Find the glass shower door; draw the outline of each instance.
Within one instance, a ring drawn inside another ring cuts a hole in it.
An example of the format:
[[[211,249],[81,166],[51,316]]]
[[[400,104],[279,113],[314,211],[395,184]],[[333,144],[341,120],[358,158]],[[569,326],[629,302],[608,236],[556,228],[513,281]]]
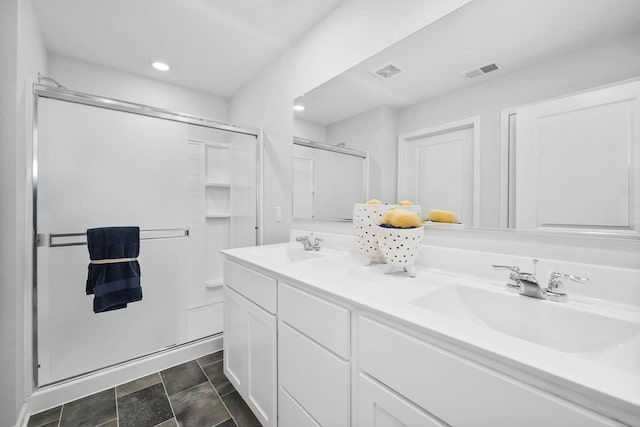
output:
[[[217,250],[235,246],[255,245],[256,204],[256,136],[207,129],[207,137],[228,145],[229,153],[226,166],[229,172],[226,228],[215,235],[207,228],[205,182],[201,173],[206,167],[202,149],[193,143],[201,128],[174,121],[41,97],[38,102],[37,213],[36,230],[42,238],[36,252],[37,358],[38,364],[37,385],[50,384],[221,332],[222,304],[216,297],[220,284],[209,284],[207,277],[219,265]],[[139,258],[143,299],[122,309],[101,313],[93,313],[93,295],[84,294],[89,257],[84,234],[89,227],[139,226],[142,231]]]

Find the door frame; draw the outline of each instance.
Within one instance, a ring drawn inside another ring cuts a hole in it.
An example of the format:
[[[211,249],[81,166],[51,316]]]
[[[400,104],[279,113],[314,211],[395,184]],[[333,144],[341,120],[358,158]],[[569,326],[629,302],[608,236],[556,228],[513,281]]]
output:
[[[500,199],[499,211],[500,219],[499,224],[500,228],[515,228],[515,158],[516,142],[513,136],[514,129],[512,128],[510,119],[513,115],[517,119],[517,111],[519,107],[513,107],[501,110],[500,129]]]
[[[473,129],[473,143],[472,147],[473,153],[473,206],[472,210],[473,214],[473,223],[466,225],[475,226],[479,225],[480,181],[480,149],[481,145],[480,134],[480,116],[473,116],[461,120],[445,123],[414,131],[398,135],[398,154],[397,195],[400,196],[402,189],[406,187],[407,176],[406,175],[407,153],[407,147],[408,143],[414,140],[446,133],[469,128]]]

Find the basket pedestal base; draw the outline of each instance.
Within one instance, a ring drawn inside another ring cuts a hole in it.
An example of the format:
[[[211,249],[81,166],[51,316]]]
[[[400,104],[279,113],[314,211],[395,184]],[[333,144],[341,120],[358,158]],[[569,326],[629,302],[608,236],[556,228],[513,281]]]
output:
[[[409,266],[397,267],[389,263],[387,263],[384,269],[384,274],[388,274],[392,273],[394,269],[401,269],[405,272],[407,272],[410,277],[415,278],[416,276],[416,269],[414,265]]]
[[[366,259],[364,263],[365,266],[369,266],[373,264],[385,264],[386,262],[387,261],[383,258],[385,257],[374,257],[372,258],[370,257]]]

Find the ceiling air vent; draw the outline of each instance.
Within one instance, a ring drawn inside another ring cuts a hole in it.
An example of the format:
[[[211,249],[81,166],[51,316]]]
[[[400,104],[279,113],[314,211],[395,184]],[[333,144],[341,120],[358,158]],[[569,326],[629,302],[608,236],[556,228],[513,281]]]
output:
[[[499,69],[497,65],[495,63],[491,63],[491,64],[486,65],[479,68],[468,71],[463,73],[463,76],[468,79],[472,79],[489,73],[495,71]]]
[[[375,76],[384,80],[392,77],[403,71],[398,67],[392,63],[388,63],[369,73]]]

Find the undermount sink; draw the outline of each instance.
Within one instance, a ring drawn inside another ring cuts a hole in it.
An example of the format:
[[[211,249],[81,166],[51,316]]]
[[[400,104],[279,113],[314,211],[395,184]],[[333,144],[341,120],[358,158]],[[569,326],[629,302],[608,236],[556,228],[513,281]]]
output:
[[[563,303],[554,302],[527,297],[505,291],[488,290],[459,285],[452,285],[438,289],[412,301],[412,304],[442,315],[490,329],[517,338],[567,353],[571,353],[615,368],[633,372],[640,372],[640,325],[637,323],[572,308]]]

